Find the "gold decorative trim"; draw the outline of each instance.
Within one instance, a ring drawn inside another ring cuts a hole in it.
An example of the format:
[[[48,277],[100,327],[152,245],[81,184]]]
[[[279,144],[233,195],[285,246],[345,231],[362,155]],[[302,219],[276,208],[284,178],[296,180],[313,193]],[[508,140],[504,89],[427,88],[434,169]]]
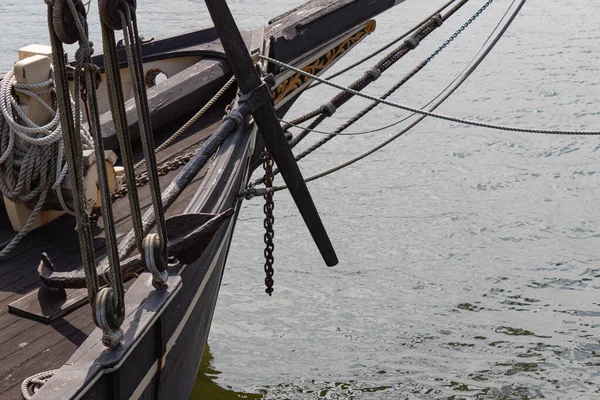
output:
[[[376,28],[376,22],[375,20],[372,20],[368,21],[364,28],[366,32],[366,34],[370,34],[374,32]]]
[[[364,25],[362,29],[357,32],[332,49],[309,65],[302,68],[303,71],[314,75],[318,75],[346,51],[366,36],[370,34],[375,30],[376,26],[375,20],[370,20]],[[275,104],[279,103],[291,93],[295,91],[311,79],[299,73],[296,73],[276,87],[272,94]]]

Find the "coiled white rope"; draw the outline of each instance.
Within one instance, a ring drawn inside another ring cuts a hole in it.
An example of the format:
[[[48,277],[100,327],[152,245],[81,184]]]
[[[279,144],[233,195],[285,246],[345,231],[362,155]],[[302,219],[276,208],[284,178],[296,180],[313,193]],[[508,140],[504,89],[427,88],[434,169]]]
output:
[[[40,389],[58,370],[52,370],[36,374],[25,379],[22,383],[21,388],[21,392],[24,400],[29,400],[35,395],[36,391]]]
[[[37,199],[36,204],[25,224],[11,242],[0,251],[0,260],[4,260],[17,245],[30,229],[42,208],[50,191],[54,190],[57,198],[64,210],[68,211],[61,189],[62,182],[67,173],[67,168],[64,158],[64,149],[62,141],[62,131],[55,101],[49,106],[41,97],[54,92],[52,70],[50,80],[36,84],[26,84],[18,83],[12,69],[0,82],[0,193],[9,200],[18,203],[27,203]],[[25,113],[18,102],[18,95],[26,96],[42,105],[50,114],[52,119],[48,124],[41,126],[34,123]],[[82,129],[81,136],[86,149],[93,148],[92,139],[88,132]]]

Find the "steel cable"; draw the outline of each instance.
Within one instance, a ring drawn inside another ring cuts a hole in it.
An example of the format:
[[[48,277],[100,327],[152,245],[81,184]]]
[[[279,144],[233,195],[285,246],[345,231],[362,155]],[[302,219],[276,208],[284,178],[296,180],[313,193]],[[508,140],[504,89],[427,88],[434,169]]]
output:
[[[491,51],[503,36],[521,10],[527,0],[522,0],[519,4],[498,34],[486,49],[459,79],[456,79],[451,89],[438,100],[430,109],[431,112],[442,104],[460,87],[485,59]],[[365,152],[341,164],[306,178],[306,182],[312,181],[340,170],[365,158],[384,147],[409,131],[428,116],[422,114],[418,119],[396,134],[385,141]],[[268,189],[251,189],[247,191],[246,196],[251,197],[257,195],[263,195],[267,192],[274,192],[286,189],[285,184]],[[504,19],[515,1],[512,1],[511,5],[503,17]]]

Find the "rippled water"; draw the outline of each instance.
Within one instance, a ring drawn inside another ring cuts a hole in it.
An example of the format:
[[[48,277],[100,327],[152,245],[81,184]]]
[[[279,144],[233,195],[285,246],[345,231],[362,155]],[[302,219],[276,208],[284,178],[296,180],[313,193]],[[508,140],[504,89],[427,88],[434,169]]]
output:
[[[340,266],[325,268],[287,193],[276,194],[275,294],[270,298],[264,294],[262,264],[262,204],[258,198],[245,204],[240,216],[209,340],[211,353],[206,357],[193,398],[465,399],[594,399],[600,397],[600,216],[599,210],[600,141],[597,137],[549,136],[492,131],[427,119],[411,132],[362,163],[309,185],[339,255]],[[600,2],[593,0],[529,0],[511,29],[481,67],[439,111],[461,117],[527,127],[600,130]],[[444,88],[475,54],[511,2],[495,0],[488,10],[430,65],[391,99],[420,107]],[[25,43],[45,40],[42,1],[2,1],[0,11],[0,70],[9,67],[16,48]],[[209,23],[200,1],[180,1],[175,13],[166,0],[140,3],[145,37],[174,32]],[[444,2],[409,0],[378,19],[378,30],[338,65],[343,66],[387,42]],[[366,91],[379,95],[436,48],[485,2],[472,0],[459,13]],[[300,165],[307,175],[355,155],[396,132],[397,128],[388,131],[335,139]],[[242,27],[253,27],[302,2],[266,0],[260,2],[229,1]],[[351,131],[383,126],[406,115],[400,111],[381,107]],[[334,92],[320,89],[307,93],[292,114],[302,114]],[[324,128],[333,129],[366,103],[357,99],[333,116]],[[361,73],[356,71],[338,80],[348,84]]]

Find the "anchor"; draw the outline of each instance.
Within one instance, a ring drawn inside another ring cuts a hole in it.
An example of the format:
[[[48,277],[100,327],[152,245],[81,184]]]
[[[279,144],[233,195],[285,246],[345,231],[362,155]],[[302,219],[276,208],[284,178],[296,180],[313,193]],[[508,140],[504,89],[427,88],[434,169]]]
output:
[[[38,273],[44,285],[9,305],[10,313],[48,324],[84,304],[88,301],[84,273],[81,269],[71,272],[58,272],[49,256],[43,252],[38,269]],[[235,214],[235,210],[231,208],[220,214],[181,214],[167,219],[168,251],[173,256],[182,264],[189,264],[200,257],[220,227]],[[130,280],[145,269],[145,264],[140,253],[121,262],[122,277],[124,281]],[[105,259],[98,267],[99,284],[103,286],[108,285],[109,271],[108,264]]]
[[[214,235],[222,224],[234,215],[235,209],[231,208],[220,214],[184,214],[172,217],[167,220],[167,227],[168,241],[167,246],[169,253],[183,264],[191,263],[200,257]],[[49,288],[64,289],[85,288],[85,277],[83,271],[79,270],[71,272],[56,272],[51,264],[48,256],[44,255],[38,269],[38,273],[45,286]],[[145,264],[142,255],[138,254],[122,261],[121,268],[124,280],[128,280],[144,269]],[[98,276],[100,285],[105,285],[109,283],[108,266],[103,262],[98,268]]]

